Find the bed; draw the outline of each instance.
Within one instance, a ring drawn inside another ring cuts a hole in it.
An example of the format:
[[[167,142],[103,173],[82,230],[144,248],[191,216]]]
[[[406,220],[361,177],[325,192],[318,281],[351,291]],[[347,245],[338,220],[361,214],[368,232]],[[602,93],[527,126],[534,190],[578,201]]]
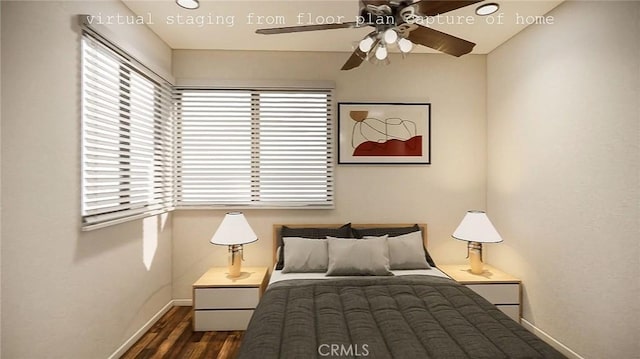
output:
[[[238,358],[448,358],[565,358],[561,354],[522,327],[476,293],[450,279],[437,269],[427,250],[426,224],[351,224],[342,225],[274,225],[274,268],[269,285],[253,315],[243,339]]]

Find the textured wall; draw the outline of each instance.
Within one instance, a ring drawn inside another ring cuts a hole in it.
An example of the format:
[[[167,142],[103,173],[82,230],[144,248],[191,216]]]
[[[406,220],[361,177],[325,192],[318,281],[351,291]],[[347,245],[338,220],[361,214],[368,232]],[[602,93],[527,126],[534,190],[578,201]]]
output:
[[[108,356],[171,300],[171,222],[169,216],[160,216],[84,233],[80,232],[80,38],[76,24],[75,14],[128,14],[128,9],[118,1],[82,2],[78,1],[14,2],[2,1],[2,8],[2,275],[2,356],[8,358],[103,358]],[[170,71],[171,50],[152,33],[142,26],[111,26],[113,36],[130,41],[154,63]]]
[[[489,256],[491,262],[522,278],[524,285],[524,318],[583,356],[590,358],[636,358],[640,349],[639,305],[640,225],[640,2],[585,1],[564,3],[550,13],[556,24],[530,27],[488,55],[488,211],[495,225],[505,238],[505,243],[493,246]]]

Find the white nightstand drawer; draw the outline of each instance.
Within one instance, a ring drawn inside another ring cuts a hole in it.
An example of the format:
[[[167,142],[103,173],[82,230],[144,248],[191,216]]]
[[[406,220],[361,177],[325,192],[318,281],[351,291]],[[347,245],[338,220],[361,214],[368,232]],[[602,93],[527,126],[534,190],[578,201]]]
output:
[[[218,331],[241,330],[246,330],[246,329],[254,311],[252,310],[196,310],[194,314],[194,331]]]
[[[520,321],[520,306],[518,305],[497,305],[496,307],[508,316],[515,321],[519,323]]]
[[[237,308],[242,309],[255,308],[259,301],[260,292],[259,288],[195,288],[194,309],[232,309]]]
[[[519,284],[467,284],[466,286],[479,294],[493,304],[519,304],[520,301]]]

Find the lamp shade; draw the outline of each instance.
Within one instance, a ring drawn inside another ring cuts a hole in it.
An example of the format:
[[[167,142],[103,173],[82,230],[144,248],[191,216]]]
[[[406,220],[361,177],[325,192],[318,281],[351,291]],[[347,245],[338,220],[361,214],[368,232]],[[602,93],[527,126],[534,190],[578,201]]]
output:
[[[503,240],[489,219],[484,211],[479,211],[471,210],[473,211],[468,211],[453,234],[454,238],[471,242],[486,243],[491,243],[502,242]]]
[[[231,212],[226,214],[220,225],[210,241],[211,243],[219,245],[238,245],[245,244],[257,241],[257,236],[254,232],[244,216],[242,212]]]

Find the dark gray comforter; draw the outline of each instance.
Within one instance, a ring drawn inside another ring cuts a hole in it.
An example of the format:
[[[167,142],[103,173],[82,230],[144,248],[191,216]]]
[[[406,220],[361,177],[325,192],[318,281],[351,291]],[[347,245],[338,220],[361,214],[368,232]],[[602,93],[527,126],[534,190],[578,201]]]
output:
[[[519,325],[471,290],[448,279],[428,276],[403,276],[320,280],[292,280],[275,283],[266,291],[254,314],[244,337],[239,357],[244,359],[271,358],[347,358],[356,357],[379,358],[491,358],[565,358],[562,355]]]

